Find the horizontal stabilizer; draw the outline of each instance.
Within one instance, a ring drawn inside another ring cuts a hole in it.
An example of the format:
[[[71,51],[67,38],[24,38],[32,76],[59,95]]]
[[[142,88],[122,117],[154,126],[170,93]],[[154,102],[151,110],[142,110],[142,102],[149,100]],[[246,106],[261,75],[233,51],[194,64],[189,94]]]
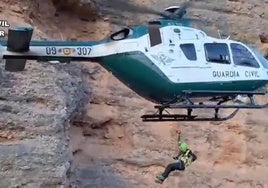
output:
[[[27,60],[25,59],[7,59],[5,64],[5,70],[8,71],[12,72],[23,71],[25,67],[26,63]]]
[[[32,28],[20,27],[21,28],[9,29],[8,32],[7,49],[8,51],[17,52],[25,52],[29,51],[29,49],[31,38],[33,33],[33,29]]]

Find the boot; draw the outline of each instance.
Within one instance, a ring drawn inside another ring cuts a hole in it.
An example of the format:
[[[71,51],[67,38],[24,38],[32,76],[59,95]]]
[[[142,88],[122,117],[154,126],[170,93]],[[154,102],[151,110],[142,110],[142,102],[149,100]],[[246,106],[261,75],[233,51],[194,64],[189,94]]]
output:
[[[155,182],[161,184],[164,182],[165,179],[166,178],[161,175],[157,175],[159,176],[156,176]]]

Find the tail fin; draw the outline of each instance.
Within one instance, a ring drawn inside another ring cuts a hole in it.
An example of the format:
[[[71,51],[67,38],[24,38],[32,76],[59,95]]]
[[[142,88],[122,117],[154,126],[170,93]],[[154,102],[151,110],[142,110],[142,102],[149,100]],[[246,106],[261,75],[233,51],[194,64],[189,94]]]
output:
[[[25,69],[26,61],[28,60],[24,59],[9,59],[5,60],[5,70],[10,72],[14,72],[23,71]]]
[[[8,51],[17,52],[28,52],[29,50],[30,43],[33,32],[33,29],[31,28],[27,28],[23,27],[21,28],[9,29],[8,34],[8,39],[6,44],[7,48]],[[5,70],[13,72],[19,71],[23,71],[25,69],[26,61],[28,60],[24,59],[6,59],[5,62]]]

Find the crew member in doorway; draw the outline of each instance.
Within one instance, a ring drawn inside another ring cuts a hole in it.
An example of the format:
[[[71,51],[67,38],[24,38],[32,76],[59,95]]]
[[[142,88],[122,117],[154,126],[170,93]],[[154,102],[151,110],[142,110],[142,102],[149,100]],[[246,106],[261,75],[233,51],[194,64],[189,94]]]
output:
[[[175,132],[178,134],[178,138],[179,152],[177,156],[173,157],[174,160],[177,160],[177,162],[169,164],[168,165],[165,170],[161,175],[156,176],[156,178],[155,182],[158,183],[162,184],[167,177],[169,176],[170,172],[177,170],[184,171],[191,163],[197,159],[196,155],[192,152],[185,141],[181,140],[181,132],[182,131],[178,130]]]

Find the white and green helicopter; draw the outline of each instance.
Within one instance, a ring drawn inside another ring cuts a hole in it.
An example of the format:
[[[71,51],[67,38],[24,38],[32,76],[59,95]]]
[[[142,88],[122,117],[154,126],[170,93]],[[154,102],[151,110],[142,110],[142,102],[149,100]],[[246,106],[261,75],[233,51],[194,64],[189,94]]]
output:
[[[27,60],[50,61],[54,60],[61,61],[92,61],[97,62],[135,92],[146,99],[157,104],[155,114],[146,114],[141,117],[143,121],[223,121],[234,117],[240,108],[258,109],[268,107],[268,104],[258,105],[252,97],[256,95],[265,95],[267,91],[257,91],[268,83],[268,60],[264,58],[262,54],[255,49],[240,42],[234,40],[210,37],[203,31],[189,26],[190,20],[182,18],[186,11],[186,6],[172,6],[164,10],[159,19],[151,20],[147,24],[130,28],[125,28],[100,41],[73,42],[61,41],[31,41],[33,28],[18,28],[9,30],[7,41],[0,41],[0,58],[5,60],[5,70],[10,71],[23,71]],[[192,114],[193,109],[201,108],[215,109],[215,114],[211,117],[200,117]],[[249,103],[229,103],[242,94],[250,99]],[[227,117],[219,117],[219,109],[231,108],[235,110]],[[178,108],[187,110],[186,114],[177,114],[163,113],[168,109],[175,109]]]

